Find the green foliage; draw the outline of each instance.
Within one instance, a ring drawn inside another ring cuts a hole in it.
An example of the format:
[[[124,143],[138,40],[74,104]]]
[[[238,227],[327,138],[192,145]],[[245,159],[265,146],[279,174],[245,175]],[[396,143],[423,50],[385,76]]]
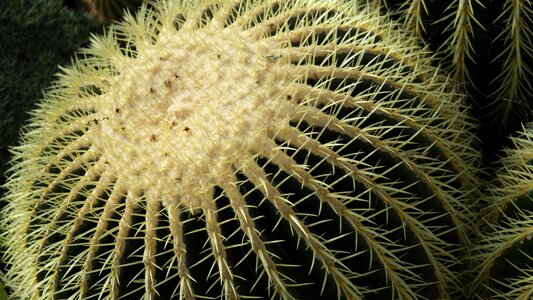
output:
[[[76,13],[62,6],[60,1],[40,0],[22,0],[20,1],[0,1],[0,42],[1,46],[0,59],[1,70],[0,75],[0,92],[2,96],[0,104],[0,183],[4,181],[4,174],[9,156],[8,148],[15,145],[18,138],[20,125],[28,118],[27,112],[33,108],[35,101],[42,97],[42,92],[53,78],[53,74],[59,71],[57,64],[65,65],[69,63],[73,52],[88,42],[89,32],[99,32],[101,28],[88,20],[80,13]]]

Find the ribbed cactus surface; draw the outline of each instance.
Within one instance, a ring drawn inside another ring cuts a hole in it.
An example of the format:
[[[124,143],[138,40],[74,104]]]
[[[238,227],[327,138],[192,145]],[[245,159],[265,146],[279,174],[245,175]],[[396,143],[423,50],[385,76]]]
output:
[[[516,299],[525,300],[533,298],[533,124],[529,124],[519,135],[513,138],[514,148],[506,150],[506,155],[501,161],[503,167],[498,173],[498,178],[490,189],[490,195],[487,199],[489,206],[482,211],[484,221],[480,227],[484,229],[480,234],[474,257],[477,262],[475,286],[472,290],[475,295],[481,299]]]
[[[4,279],[13,293],[23,299],[160,299],[206,297],[234,299],[248,297],[295,299],[452,299],[464,293],[462,278],[469,235],[465,227],[470,218],[471,194],[476,186],[473,166],[478,156],[470,145],[474,140],[463,99],[431,63],[431,55],[419,48],[417,40],[390,21],[373,13],[364,1],[166,1],[142,7],[136,16],[127,14],[124,22],[111,26],[106,36],[94,38],[47,92],[23,135],[20,146],[15,149],[0,225],[9,269]]]
[[[479,135],[484,145],[484,152],[492,161],[508,135],[521,129],[522,122],[528,122],[533,105],[531,98],[533,91],[533,9],[533,1],[513,0],[487,1],[477,0],[452,0],[442,1],[420,0],[369,0],[376,8],[380,7],[398,16],[404,26],[422,37],[438,55],[440,64],[453,74],[453,78],[462,83],[462,90],[468,93],[471,103],[475,107],[474,114],[483,125]]]

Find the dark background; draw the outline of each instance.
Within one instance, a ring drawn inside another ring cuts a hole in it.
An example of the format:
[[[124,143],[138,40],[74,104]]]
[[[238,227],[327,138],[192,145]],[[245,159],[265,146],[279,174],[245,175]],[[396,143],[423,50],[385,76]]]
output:
[[[5,173],[8,167],[7,163],[10,155],[8,150],[11,146],[16,145],[21,125],[28,119],[28,112],[36,107],[36,102],[42,97],[42,93],[50,86],[55,74],[59,71],[58,65],[68,65],[77,49],[88,45],[89,37],[91,32],[97,34],[103,32],[103,27],[92,20],[81,10],[72,9],[61,0],[2,0],[0,4],[0,172],[0,184],[5,183]]]

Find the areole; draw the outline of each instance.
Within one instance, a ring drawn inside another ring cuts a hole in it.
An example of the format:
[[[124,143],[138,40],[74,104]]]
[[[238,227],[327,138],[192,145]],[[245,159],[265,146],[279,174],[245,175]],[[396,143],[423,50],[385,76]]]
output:
[[[249,36],[250,33],[237,31],[234,27],[224,27],[214,22],[200,29],[194,28],[159,32],[157,44],[144,47],[136,54],[135,63],[127,61],[124,66],[116,66],[120,75],[105,83],[110,85],[102,95],[96,96],[95,119],[86,134],[92,145],[104,154],[114,174],[127,190],[150,194],[156,197],[178,202],[193,210],[201,208],[201,201],[212,202],[215,186],[230,181],[236,168],[241,167],[251,153],[260,153],[264,144],[268,142],[268,132],[280,131],[280,126],[288,126],[288,117],[294,112],[296,104],[288,100],[294,75],[285,72],[281,63],[271,58],[276,47],[274,40],[271,45]]]

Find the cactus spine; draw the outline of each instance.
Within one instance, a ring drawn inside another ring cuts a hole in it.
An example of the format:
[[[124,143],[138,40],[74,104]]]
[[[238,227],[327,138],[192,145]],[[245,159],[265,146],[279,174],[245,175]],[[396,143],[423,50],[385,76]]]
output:
[[[482,211],[485,223],[480,227],[485,229],[478,239],[474,257],[479,267],[474,272],[478,275],[474,283],[473,294],[482,299],[531,299],[533,295],[533,185],[533,124],[529,124],[518,136],[513,138],[514,148],[506,150],[506,155],[502,160],[503,168],[498,174],[497,182],[492,185],[488,200],[489,206]]]
[[[533,91],[533,87],[530,83],[533,79],[533,2],[518,0],[487,1],[473,0],[432,1],[424,0],[391,1],[387,0],[375,0],[375,6],[386,7],[403,21],[406,27],[424,38],[438,54],[441,63],[452,73],[455,80],[463,84],[465,92],[469,95],[470,103],[476,107],[475,115],[482,123],[480,140],[485,144],[485,153],[491,159],[510,133],[520,130],[522,122],[528,122],[533,107],[529,98]]]
[[[395,23],[373,13],[362,1],[166,1],[143,5],[136,16],[127,13],[124,22],[111,26],[106,36],[94,38],[48,92],[14,152],[1,221],[9,268],[4,281],[20,298],[157,299],[204,297],[240,298],[248,296],[289,299],[310,297],[360,299],[421,299],[454,298],[466,293],[461,282],[469,243],[467,227],[476,182],[474,176],[478,155],[471,147],[474,137],[463,99],[438,69],[430,66],[433,57]]]

